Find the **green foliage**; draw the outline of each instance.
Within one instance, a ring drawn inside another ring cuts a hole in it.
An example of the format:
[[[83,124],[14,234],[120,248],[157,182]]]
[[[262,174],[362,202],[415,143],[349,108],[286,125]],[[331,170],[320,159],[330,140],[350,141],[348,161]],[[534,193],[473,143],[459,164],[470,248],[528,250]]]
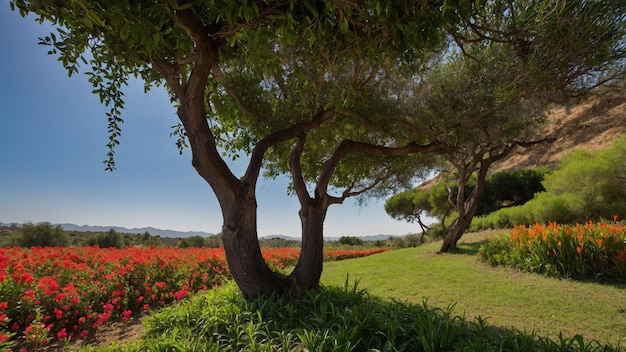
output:
[[[522,206],[503,209],[484,217],[475,219],[471,229],[511,227],[516,224],[532,224],[536,222],[544,223],[550,221],[562,223],[583,223],[589,220],[611,219],[615,215],[626,214],[626,159],[622,156],[626,155],[626,135],[614,142],[612,147],[594,153],[578,150],[566,156],[555,171],[547,175],[543,183],[546,191],[538,193],[532,200]]]
[[[187,248],[191,247],[200,248],[204,247],[213,248],[218,248],[222,246],[222,242],[221,235],[214,235],[207,237],[197,236],[197,235],[181,239],[176,245],[177,247],[182,248]]]
[[[263,238],[259,240],[260,246],[263,248],[301,248],[301,240],[293,240],[285,238],[277,237],[266,237],[268,238]]]
[[[626,282],[626,226],[618,224],[594,223],[590,222],[584,225],[577,225],[573,227],[559,225],[552,223],[548,226],[543,226],[538,224],[531,228],[520,226],[516,227],[509,235],[501,235],[480,248],[480,256],[483,261],[492,265],[508,265],[528,271],[556,277],[578,279],[605,280],[617,282]]]
[[[511,171],[503,171],[492,174],[485,181],[485,189],[478,209],[476,215],[484,215],[505,207],[522,205],[531,200],[535,194],[545,190],[542,182],[548,170],[543,167],[538,169],[526,169]]]
[[[191,237],[184,238],[179,242],[177,246],[180,248],[185,248],[194,247],[198,248],[205,247],[206,245],[205,238],[201,236],[189,236]]]
[[[66,247],[69,243],[69,236],[67,232],[62,229],[60,225],[53,226],[50,222],[42,222],[35,224],[28,222],[23,224],[19,233],[18,241],[21,247],[31,247],[35,246],[46,247]]]
[[[110,229],[108,232],[99,234],[91,237],[87,240],[87,244],[93,246],[97,245],[101,248],[116,248],[120,249],[126,247],[130,244],[122,235],[113,229]]]
[[[486,178],[484,193],[477,211],[477,215],[487,214],[499,209],[513,205],[521,205],[532,199],[535,194],[544,190],[541,182],[549,170],[541,169],[527,169],[515,171],[503,171],[495,173]],[[441,221],[445,216],[454,216],[453,207],[448,200],[449,195],[448,188],[452,191],[452,199],[455,199],[459,189],[453,177],[445,177],[434,185],[427,187],[418,187],[395,195],[385,201],[385,211],[394,218],[411,222],[416,220],[419,215],[433,216]],[[472,177],[465,188],[465,193],[471,193],[475,186],[475,177]],[[427,232],[436,237],[443,234],[436,235],[443,230],[434,228],[432,225]]]
[[[338,240],[338,244],[349,245],[354,246],[363,245],[364,241],[361,239],[357,237],[353,236],[341,236]]]
[[[523,351],[619,351],[615,347],[604,345],[594,340],[589,341],[578,335],[571,338],[561,336],[553,340],[531,333],[489,326],[485,320],[479,317],[469,320],[454,313],[454,305],[443,308],[430,307],[427,303],[413,304],[376,298],[356,286],[334,287],[325,287],[317,291],[312,291],[299,298],[289,298],[274,296],[245,300],[231,285],[206,292],[184,301],[175,307],[162,309],[149,317],[146,323],[147,330],[143,339],[123,346],[114,346],[121,351],[170,350],[181,351],[236,351],[244,349],[251,351],[481,351],[490,350]],[[112,349],[88,349],[95,351],[108,351]]]

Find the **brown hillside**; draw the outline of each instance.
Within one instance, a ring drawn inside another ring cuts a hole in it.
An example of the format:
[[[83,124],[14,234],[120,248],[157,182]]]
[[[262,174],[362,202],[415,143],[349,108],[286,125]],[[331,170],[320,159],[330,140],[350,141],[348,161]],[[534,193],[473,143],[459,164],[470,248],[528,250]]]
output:
[[[555,168],[565,155],[575,149],[583,149],[591,151],[610,147],[613,141],[626,133],[626,94],[620,92],[593,98],[577,106],[566,108],[555,108],[548,113],[548,122],[541,127],[533,139],[550,138],[555,138],[555,142],[539,144],[528,148],[518,148],[507,158],[493,165],[491,172],[507,170],[513,170],[545,166],[551,168]]]

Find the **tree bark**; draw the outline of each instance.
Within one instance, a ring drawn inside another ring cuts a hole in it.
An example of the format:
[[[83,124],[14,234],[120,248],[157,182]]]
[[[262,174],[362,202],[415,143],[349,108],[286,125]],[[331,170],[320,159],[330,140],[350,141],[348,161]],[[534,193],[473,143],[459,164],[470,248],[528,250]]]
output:
[[[464,196],[464,190],[469,178],[467,171],[461,171],[459,179],[457,199],[455,207],[459,215],[456,221],[445,236],[440,249],[437,253],[446,253],[456,251],[458,242],[470,225],[472,220],[475,215],[483,193],[487,172],[492,162],[491,160],[486,160],[481,162],[476,181],[476,186],[467,199]]]
[[[289,277],[291,281],[291,288],[296,294],[300,294],[305,291],[318,288],[323,268],[323,227],[328,207],[318,200],[311,200],[302,205],[299,214],[302,226],[302,245],[300,257],[295,268]]]
[[[224,222],[222,229],[223,243],[230,272],[245,297],[249,297],[277,293],[282,294],[290,290],[290,282],[285,275],[272,271],[267,265],[262,255],[257,236],[257,205],[254,190],[247,187],[238,198],[227,207],[222,206]]]

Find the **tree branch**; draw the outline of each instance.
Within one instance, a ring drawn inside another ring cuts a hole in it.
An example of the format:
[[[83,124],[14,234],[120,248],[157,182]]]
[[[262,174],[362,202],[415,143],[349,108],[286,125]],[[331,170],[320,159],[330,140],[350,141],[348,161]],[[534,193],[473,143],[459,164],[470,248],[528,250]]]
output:
[[[298,136],[320,126],[325,121],[346,113],[344,110],[328,109],[319,112],[309,121],[300,122],[282,130],[270,134],[259,141],[254,148],[252,152],[250,162],[243,178],[246,182],[255,183],[259,175],[264,154],[267,150],[271,146]]]
[[[317,183],[316,193],[322,194],[326,194],[331,178],[342,159],[349,153],[357,153],[380,156],[401,156],[418,153],[430,153],[447,151],[448,146],[440,142],[434,142],[424,145],[420,145],[414,142],[408,144],[402,147],[387,147],[349,140],[343,140],[335,150],[329,160],[327,160],[322,170]]]
[[[302,172],[301,163],[301,155],[302,155],[306,139],[306,134],[303,133],[297,137],[296,142],[294,146],[290,155],[290,171],[291,173],[295,191],[301,205],[308,203],[311,199],[308,193]]]

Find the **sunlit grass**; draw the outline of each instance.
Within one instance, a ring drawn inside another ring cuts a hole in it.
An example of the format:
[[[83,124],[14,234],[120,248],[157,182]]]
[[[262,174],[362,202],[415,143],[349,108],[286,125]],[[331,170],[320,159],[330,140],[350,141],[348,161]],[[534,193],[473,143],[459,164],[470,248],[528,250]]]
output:
[[[351,279],[360,279],[360,286],[372,294],[384,298],[392,298],[415,303],[426,299],[431,306],[444,307],[456,303],[456,311],[469,317],[479,315],[493,325],[538,332],[538,334],[555,337],[561,332],[566,336],[581,334],[586,337],[614,344],[621,340],[621,345],[626,344],[626,288],[592,282],[582,282],[554,279],[504,268],[492,268],[478,261],[476,254],[483,235],[476,235],[468,242],[460,244],[461,253],[436,255],[439,243],[428,244],[418,248],[404,249],[343,262],[327,263],[324,268],[322,282],[328,285],[341,284],[348,274]]]
[[[424,302],[415,304],[383,299],[371,295],[354,285],[324,287],[319,290],[309,292],[297,299],[276,296],[245,300],[233,284],[200,294],[185,300],[173,307],[163,308],[145,320],[146,332],[143,339],[126,344],[116,344],[99,349],[88,347],[82,351],[287,351],[291,352],[304,351],[472,351],[601,351],[610,352],[619,350],[579,336],[549,339],[532,332],[524,332],[491,326],[482,319],[467,318],[458,314],[453,306],[442,308],[432,307]]]

